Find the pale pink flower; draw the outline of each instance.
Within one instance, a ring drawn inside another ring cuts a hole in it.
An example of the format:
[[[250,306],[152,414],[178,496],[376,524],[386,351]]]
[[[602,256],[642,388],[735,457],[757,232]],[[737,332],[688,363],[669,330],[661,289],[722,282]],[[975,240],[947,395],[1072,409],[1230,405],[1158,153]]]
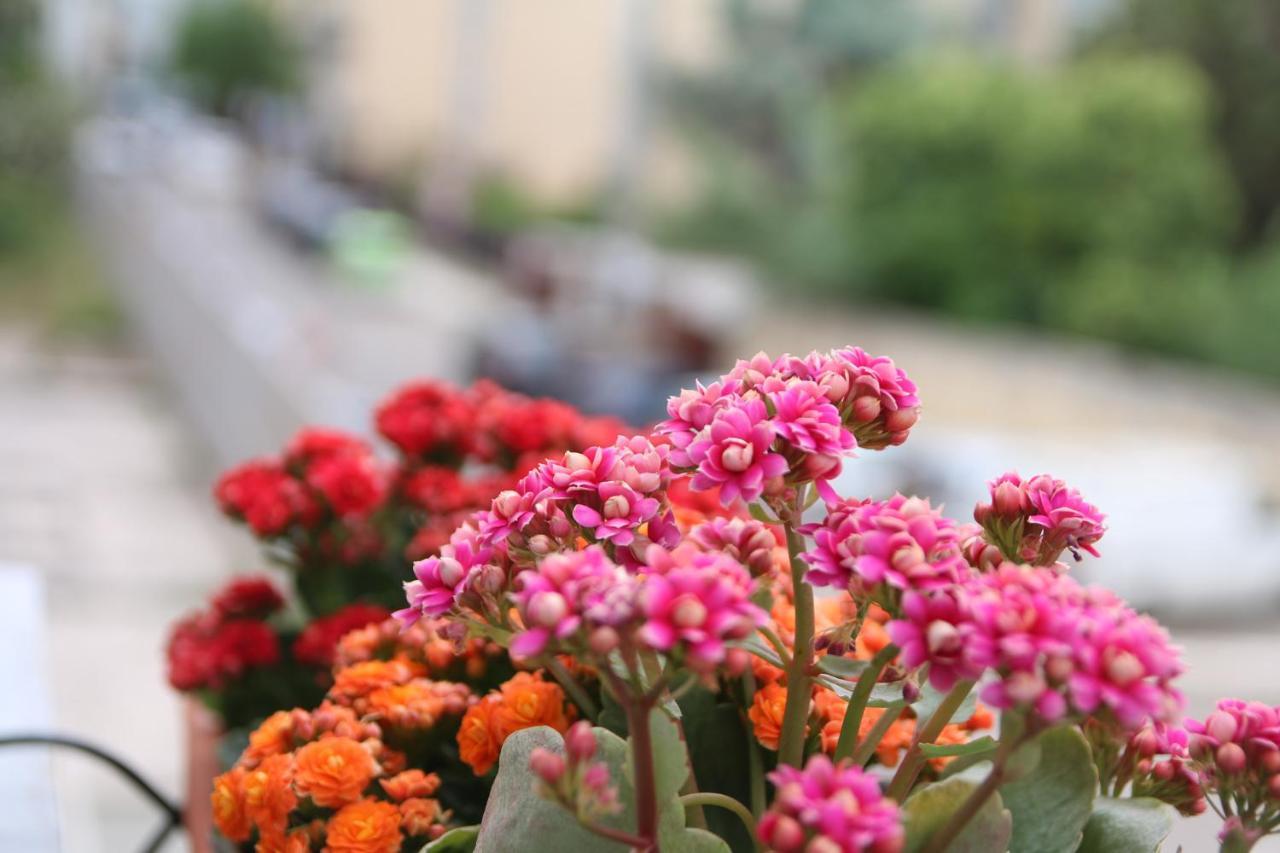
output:
[[[896,853],[904,847],[905,833],[897,804],[881,794],[879,782],[874,776],[848,763],[834,765],[826,756],[819,753],[810,758],[803,770],[781,765],[769,776],[776,789],[774,801],[758,823],[758,836],[767,849],[781,853],[800,853],[810,851],[829,851],[841,853]]]
[[[757,499],[763,493],[766,480],[784,475],[787,471],[787,463],[782,455],[772,450],[776,432],[762,399],[741,400],[732,407],[718,412],[712,421],[688,446],[688,456],[698,468],[691,485],[695,490],[707,490],[719,487],[722,502],[727,506],[739,499],[749,503]]]
[[[903,443],[909,431],[919,418],[920,401],[916,393],[918,388],[890,358],[871,356],[858,347],[847,347],[831,353],[832,357],[844,371],[849,385],[842,408],[847,411],[860,447],[878,449]]]

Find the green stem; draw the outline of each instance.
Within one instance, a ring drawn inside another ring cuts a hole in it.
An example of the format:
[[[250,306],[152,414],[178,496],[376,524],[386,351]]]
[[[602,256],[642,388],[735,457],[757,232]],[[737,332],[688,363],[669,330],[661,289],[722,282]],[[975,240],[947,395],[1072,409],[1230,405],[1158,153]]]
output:
[[[920,745],[933,742],[958,710],[974,687],[975,680],[961,680],[954,685],[931,716],[918,731],[911,748],[888,786],[887,795],[901,803],[910,791],[926,762],[926,758],[920,749]]]
[[[891,726],[899,719],[907,704],[903,699],[886,706],[883,714],[869,732],[867,738],[861,742],[853,752],[851,760],[854,765],[861,767],[866,765],[874,752],[876,747],[883,738]],[[837,761],[839,754],[837,749]]]
[[[804,581],[804,565],[799,556],[803,549],[803,539],[795,529],[799,513],[797,512],[785,525],[793,588],[795,615],[795,649],[786,669],[787,696],[784,711],[778,753],[779,763],[800,767],[804,758],[805,735],[811,700],[811,669],[814,637],[814,600],[812,587]]]
[[[594,723],[598,716],[598,708],[587,692],[572,676],[562,663],[554,657],[548,657],[546,661],[546,668],[565,691],[570,698],[590,721]]]
[[[766,626],[760,626],[757,630],[766,640],[778,655],[781,664],[784,669],[790,666],[791,656],[785,645],[775,632]]]
[[[849,757],[854,752],[866,706],[872,692],[885,668],[901,650],[893,644],[888,644],[875,655],[860,675],[850,697],[834,754],[834,760],[839,761]]]
[[[746,736],[749,768],[749,786],[752,812],[757,818],[764,814],[766,807],[766,794],[762,755],[749,720],[743,715],[744,728]],[[756,689],[754,676],[749,667],[742,677],[744,690],[745,707],[751,707]]]
[[[739,817],[753,839],[756,839],[756,820],[750,811],[740,802],[734,798],[723,794],[711,792],[701,792],[679,796],[679,801],[688,809],[697,806],[716,806],[732,812]]]

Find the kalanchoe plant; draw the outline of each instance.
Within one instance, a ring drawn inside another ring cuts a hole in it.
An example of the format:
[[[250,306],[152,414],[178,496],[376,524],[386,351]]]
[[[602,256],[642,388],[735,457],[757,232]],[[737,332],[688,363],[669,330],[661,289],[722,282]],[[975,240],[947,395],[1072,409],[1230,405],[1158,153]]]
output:
[[[1277,826],[1280,714],[1264,706],[1225,702],[1212,717],[1179,730],[1181,661],[1163,628],[1103,589],[1077,583],[1061,555],[1094,555],[1105,530],[1102,515],[1073,488],[1050,476],[999,476],[969,525],[951,520],[922,496],[840,497],[832,482],[855,452],[886,449],[906,442],[921,413],[915,385],[890,359],[848,348],[801,357],[755,355],[716,380],[671,397],[667,418],[649,435],[616,435],[566,448],[566,408],[545,401],[508,420],[488,385],[457,399],[428,384],[411,387],[379,409],[379,428],[404,456],[388,490],[451,522],[416,559],[397,621],[360,629],[339,642],[332,686],[322,707],[262,728],[216,798],[232,837],[286,839],[298,849],[392,850],[406,839],[430,840],[426,850],[617,850],[936,851],[1157,850],[1176,812],[1220,811],[1224,850],[1244,850]],[[454,480],[433,469],[465,460],[519,469],[480,506],[466,507]],[[342,442],[316,440],[284,466],[304,495],[329,481],[306,468]],[[315,774],[320,754],[351,769],[325,785]],[[264,784],[289,808],[263,811],[255,792]],[[407,765],[441,774],[439,784],[401,775]],[[376,764],[365,763],[341,738],[363,745]],[[332,496],[318,517],[340,519]],[[459,825],[484,805],[479,826]],[[467,799],[493,785],[487,803]],[[370,843],[349,843],[362,826]]]

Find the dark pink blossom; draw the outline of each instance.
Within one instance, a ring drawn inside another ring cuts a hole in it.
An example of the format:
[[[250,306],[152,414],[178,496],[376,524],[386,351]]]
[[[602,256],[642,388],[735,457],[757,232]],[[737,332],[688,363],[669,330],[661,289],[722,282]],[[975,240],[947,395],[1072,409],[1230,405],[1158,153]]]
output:
[[[710,424],[688,446],[689,459],[698,467],[692,485],[701,491],[719,487],[722,501],[727,506],[739,499],[749,503],[760,497],[767,480],[784,475],[787,471],[787,463],[783,456],[772,449],[776,431],[762,399],[750,399],[718,412]]]
[[[758,836],[768,849],[780,853],[801,853],[805,851],[830,851],[842,853],[896,853],[904,847],[905,835],[897,805],[881,793],[879,782],[874,776],[849,763],[833,764],[824,754],[811,757],[803,769],[780,765],[769,777],[777,789],[774,801],[758,823]]]

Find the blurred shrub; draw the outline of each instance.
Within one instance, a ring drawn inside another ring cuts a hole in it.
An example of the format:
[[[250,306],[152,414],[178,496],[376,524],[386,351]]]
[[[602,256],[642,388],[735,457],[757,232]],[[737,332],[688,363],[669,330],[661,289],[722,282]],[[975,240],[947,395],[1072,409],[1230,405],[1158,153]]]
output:
[[[172,58],[173,70],[199,104],[218,115],[231,115],[240,100],[253,93],[294,91],[300,83],[300,52],[290,33],[269,9],[257,0],[199,0],[185,11],[177,26]]]
[[[1127,0],[1094,39],[1091,47],[1129,52],[1151,50],[1174,53],[1196,64],[1210,84],[1214,105],[1213,130],[1230,164],[1242,205],[1238,236],[1242,245],[1255,246],[1277,233],[1276,211],[1280,209],[1280,156],[1276,155],[1280,133],[1280,4],[1272,0]]]
[[[914,63],[873,76],[844,101],[837,142],[851,166],[842,189],[848,233],[855,239],[863,289],[870,295],[965,315],[1053,323],[1061,317],[1061,307],[1088,298],[1089,271],[1122,267],[1140,275],[1146,298],[1170,298],[1158,270],[1179,267],[1179,259],[1212,255],[1221,247],[1233,221],[1231,186],[1209,143],[1204,90],[1193,71],[1174,62],[1151,60],[1091,62],[1042,77],[952,58],[942,62]]]

